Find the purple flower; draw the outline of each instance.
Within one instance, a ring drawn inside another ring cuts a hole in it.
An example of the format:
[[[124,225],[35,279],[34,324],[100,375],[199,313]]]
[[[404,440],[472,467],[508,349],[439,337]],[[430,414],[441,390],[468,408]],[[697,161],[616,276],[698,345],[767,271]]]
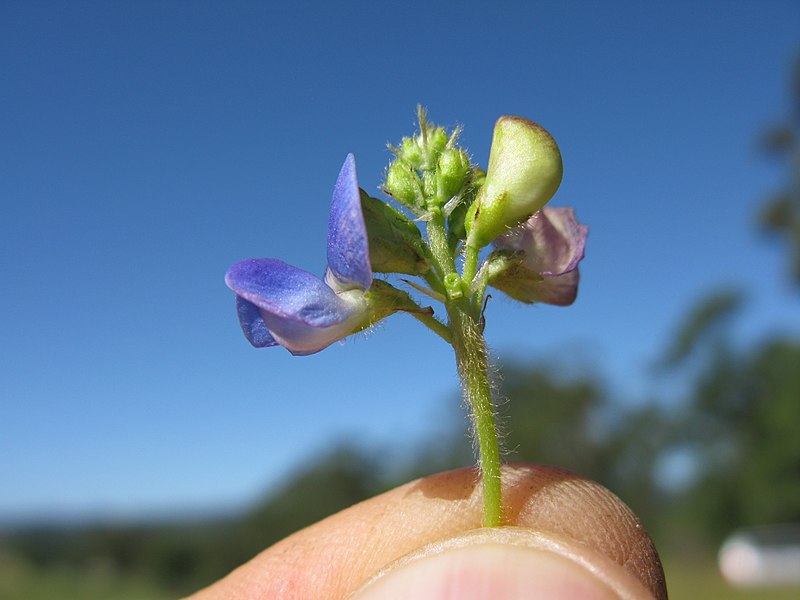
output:
[[[583,259],[588,227],[577,222],[573,209],[544,207],[523,223],[500,236],[493,242],[497,250],[495,259],[490,267],[490,284],[515,299],[526,303],[541,302],[562,306],[570,305],[575,301],[579,279],[578,263]]]
[[[362,210],[354,157],[350,153],[341,168],[333,193],[329,221],[327,254],[328,266],[324,279],[276,259],[248,259],[235,264],[226,272],[225,283],[235,292],[238,317],[245,336],[254,347],[283,346],[295,355],[308,355],[318,352],[336,341],[365,328],[394,310],[376,305],[371,295],[367,293],[373,283],[367,234]]]

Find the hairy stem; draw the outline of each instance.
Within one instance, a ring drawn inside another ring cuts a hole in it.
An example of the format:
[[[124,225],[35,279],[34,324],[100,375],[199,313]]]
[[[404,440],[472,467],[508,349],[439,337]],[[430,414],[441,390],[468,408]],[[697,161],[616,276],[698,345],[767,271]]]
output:
[[[479,462],[482,478],[484,505],[483,527],[499,527],[501,512],[501,494],[500,461],[491,388],[489,376],[488,352],[479,324],[473,317],[468,302],[457,305],[448,305],[448,309],[458,370],[472,414],[473,425],[479,448]]]
[[[467,244],[465,247],[465,255],[462,275],[465,285],[469,286],[474,278],[476,273],[479,249]]]
[[[428,222],[426,228],[431,251],[432,257],[443,277],[450,273],[456,273],[455,261],[451,253],[447,240],[447,236],[445,224],[445,219],[441,211],[437,209]]]
[[[459,277],[454,258],[447,242],[445,219],[439,210],[427,223],[427,232],[433,260],[442,276],[446,294],[445,303],[449,319],[448,328],[451,333],[458,371],[471,413],[474,432],[477,439],[484,500],[483,527],[499,527],[501,512],[501,488],[499,451],[489,375],[488,354],[480,323],[482,299],[470,294],[469,284],[476,272],[478,251],[468,247],[464,271],[469,279]]]

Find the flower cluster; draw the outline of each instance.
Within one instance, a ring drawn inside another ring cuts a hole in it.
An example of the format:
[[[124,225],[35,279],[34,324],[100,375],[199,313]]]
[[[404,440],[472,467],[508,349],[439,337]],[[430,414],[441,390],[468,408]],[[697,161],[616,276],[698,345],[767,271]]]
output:
[[[578,264],[583,257],[587,228],[577,222],[571,209],[546,207],[560,184],[562,173],[561,153],[552,137],[538,125],[518,117],[501,117],[496,124],[486,172],[472,164],[466,152],[457,145],[458,129],[451,133],[428,123],[424,111],[419,109],[419,133],[402,140],[387,171],[383,189],[400,207],[375,199],[358,187],[354,156],[347,156],[334,187],[328,228],[327,269],[323,279],[276,259],[249,259],[233,265],[226,274],[226,284],[235,292],[238,316],[246,338],[256,347],[281,345],[295,355],[311,355],[399,310],[409,313],[452,346],[478,442],[480,466],[483,477],[484,526],[499,526],[502,513],[500,463],[486,345],[483,337],[486,290],[490,285],[519,301],[569,305],[575,300],[579,278]],[[398,280],[444,305],[445,320],[431,308],[419,305],[407,292],[373,275],[377,273],[401,274],[419,278]]]
[[[230,267],[225,282],[235,292],[238,318],[245,336],[255,348],[281,345],[295,355],[311,355],[399,310],[411,313],[446,339],[448,326],[434,318],[432,309],[419,306],[409,295],[383,280],[374,278],[373,273],[398,273],[422,277],[424,283],[407,282],[415,289],[444,302],[466,295],[476,304],[481,304],[487,284],[521,302],[567,305],[576,300],[579,262],[583,258],[587,227],[577,222],[572,209],[545,207],[561,182],[561,155],[553,138],[541,127],[520,117],[501,117],[496,124],[487,172],[470,163],[467,153],[456,145],[458,130],[451,134],[426,122],[422,114],[419,133],[394,148],[395,159],[388,168],[384,191],[402,207],[400,211],[359,189],[354,156],[348,154],[333,189],[328,232],[327,269],[322,278],[273,258],[247,259]],[[416,223],[430,224],[438,219],[444,224],[444,240],[429,228],[425,239]],[[463,253],[465,265],[460,276],[448,267],[447,251],[451,252],[451,268]],[[481,248],[494,246],[479,270],[475,267]]]

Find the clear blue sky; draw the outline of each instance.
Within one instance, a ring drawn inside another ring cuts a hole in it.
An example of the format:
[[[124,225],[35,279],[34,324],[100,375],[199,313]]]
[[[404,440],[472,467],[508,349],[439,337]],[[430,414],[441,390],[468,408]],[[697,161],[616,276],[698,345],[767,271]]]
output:
[[[788,111],[788,68],[800,45],[800,4],[791,1],[640,3],[540,2],[340,3],[38,2],[10,0],[0,5],[0,344],[0,520],[45,514],[134,516],[163,511],[231,506],[252,500],[316,452],[342,438],[396,453],[440,428],[447,400],[458,402],[452,356],[445,345],[407,316],[395,315],[371,333],[307,358],[293,358],[281,348],[253,350],[241,335],[223,275],[229,264],[246,257],[273,256],[320,274],[324,271],[328,201],[339,168],[347,152],[355,152],[362,186],[375,191],[389,157],[384,145],[412,132],[416,103],[428,105],[432,119],[448,126],[463,123],[465,145],[485,165],[494,119],[516,113],[542,123],[559,140],[566,176],[553,204],[572,206],[591,229],[578,304],[568,309],[517,306],[496,296],[489,306],[487,337],[497,355],[596,365],[623,396],[634,397],[647,388],[647,370],[690,303],[714,286],[737,283],[747,287],[751,302],[739,335],[751,340],[781,329],[800,330],[800,303],[785,284],[783,254],[757,236],[753,223],[757,202],[778,185],[782,174],[758,157],[753,143],[759,131]]]

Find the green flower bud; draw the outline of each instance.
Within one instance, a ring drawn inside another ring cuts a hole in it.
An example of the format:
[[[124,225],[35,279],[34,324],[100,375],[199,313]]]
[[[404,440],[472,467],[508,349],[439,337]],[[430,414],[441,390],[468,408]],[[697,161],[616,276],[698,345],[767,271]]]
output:
[[[388,193],[400,203],[412,209],[420,207],[421,203],[420,193],[421,189],[421,182],[419,177],[414,168],[402,160],[396,160],[390,166],[387,173],[385,184],[385,188]]]
[[[466,235],[464,220],[468,210],[469,206],[466,202],[462,202],[453,210],[447,218],[448,243],[451,250],[454,252],[459,242],[465,239]]]
[[[417,136],[410,138],[407,137],[403,138],[399,150],[399,157],[414,169],[419,169],[423,164],[425,157]]]
[[[478,166],[473,165],[471,178],[472,186],[476,189],[482,188],[485,182],[486,178],[486,172],[484,171]]]
[[[447,133],[443,128],[439,128],[425,124],[424,128],[425,134],[424,140],[421,133],[410,138],[406,137],[401,141],[400,148],[396,150],[398,157],[415,169],[424,170],[431,170],[436,166],[439,155],[445,148],[449,139]]]
[[[520,223],[542,208],[553,196],[560,184],[563,170],[560,151],[555,141],[546,130],[534,123],[521,117],[504,116],[496,121],[486,179],[466,218],[467,244],[473,247],[479,248],[487,245],[509,228]]]
[[[443,151],[439,158],[437,170],[437,195],[440,201],[445,202],[460,192],[466,183],[470,167],[470,163],[466,154],[463,150],[450,148]]]
[[[451,250],[455,250],[460,242],[466,239],[466,235],[465,220],[469,210],[473,203],[477,193],[485,179],[485,172],[477,166],[472,165],[468,177],[468,184],[462,192],[461,201],[448,216],[447,220],[448,236],[448,240]]]
[[[442,128],[432,127],[428,127],[427,132],[427,157],[431,168],[435,165],[439,155],[445,148],[449,139],[446,131]]]

